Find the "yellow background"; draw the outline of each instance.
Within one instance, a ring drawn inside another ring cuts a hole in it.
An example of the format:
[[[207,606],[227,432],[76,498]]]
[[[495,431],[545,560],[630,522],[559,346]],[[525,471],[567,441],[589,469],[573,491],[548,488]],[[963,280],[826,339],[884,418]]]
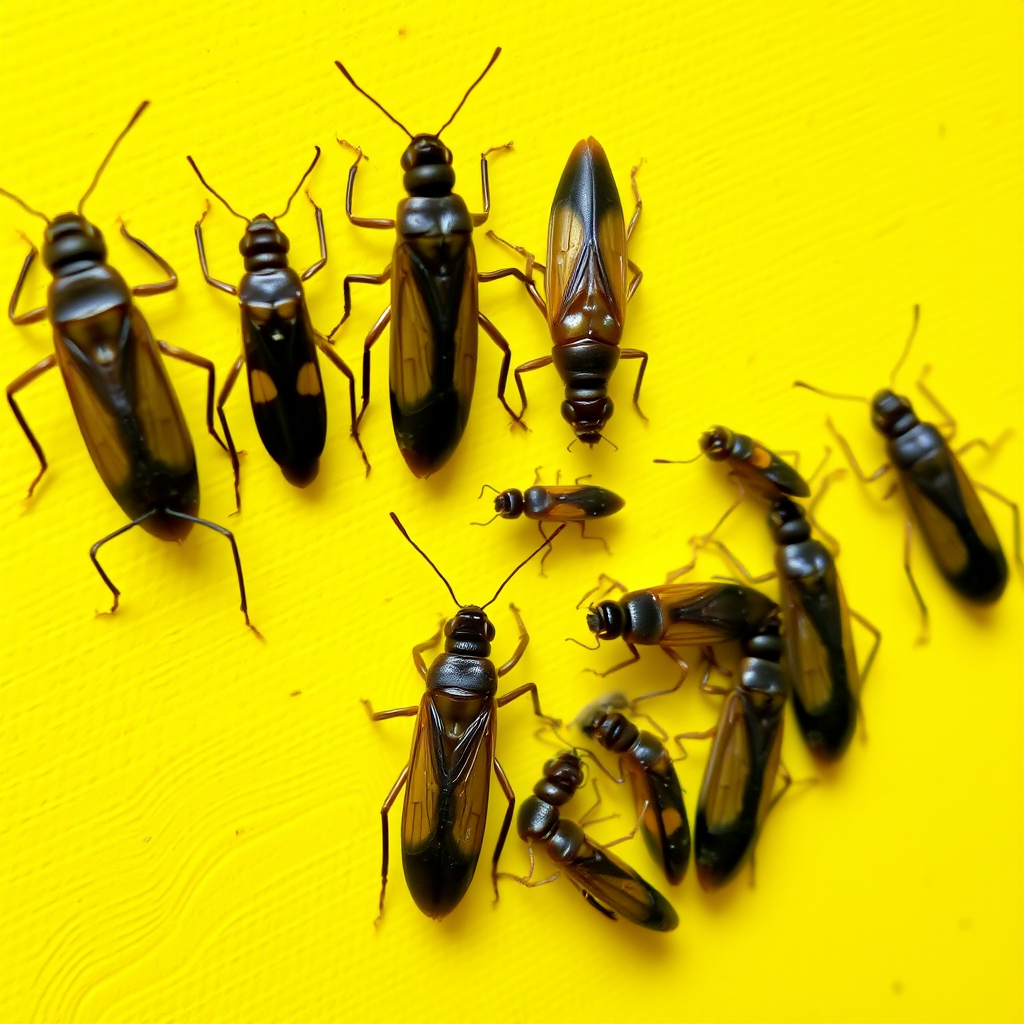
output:
[[[588,637],[576,600],[606,570],[636,587],[659,583],[733,496],[713,464],[653,466],[652,457],[691,457],[699,432],[718,421],[817,462],[832,414],[868,468],[883,460],[863,409],[790,389],[795,377],[866,396],[885,384],[919,302],[922,328],[898,385],[909,392],[924,363],[966,439],[1016,432],[994,457],[972,450],[968,471],[1018,501],[1022,500],[1021,6],[1016,3],[710,4],[4,3],[0,69],[4,138],[0,183],[51,215],[74,206],[108,146],[143,97],[154,104],[123,144],[87,207],[130,283],[160,275],[115,233],[119,214],[179,270],[179,291],[139,302],[156,336],[213,358],[221,379],[240,347],[235,304],[202,282],[191,230],[206,198],[183,158],[191,152],[215,187],[248,214],[280,208],[319,143],[325,154],[309,185],[325,212],[331,260],[307,291],[316,324],[336,322],[345,272],[377,272],[388,262],[391,236],[351,228],[342,207],[349,155],[333,145],[335,133],[360,143],[372,158],[358,176],[357,212],[389,217],[399,196],[403,135],[340,77],[334,58],[414,130],[436,130],[499,43],[505,52],[445,136],[471,209],[479,209],[478,152],[513,139],[515,150],[492,159],[493,229],[541,253],[551,197],[571,146],[590,133],[604,144],[625,199],[630,165],[639,160],[644,209],[631,251],[646,277],[629,311],[625,343],[651,351],[642,423],[628,404],[636,363],[617,372],[609,445],[569,453],[554,370],[529,375],[531,434],[512,433],[493,394],[498,354],[482,333],[477,395],[465,442],[446,469],[425,483],[409,475],[392,440],[381,341],[364,437],[374,468],[367,480],[347,434],[344,379],[324,368],[332,421],[320,478],[305,492],[288,486],[259,443],[241,384],[227,407],[243,459],[243,515],[233,520],[229,462],[202,429],[203,374],[170,365],[198,449],[205,515],[236,530],[262,645],[242,627],[227,544],[199,528],[180,549],[137,530],[106,548],[104,563],[125,594],[116,618],[94,618],[109,596],[87,560],[88,545],[125,521],[88,460],[56,372],[20,397],[52,464],[32,503],[22,503],[36,460],[10,415],[0,417],[3,549],[2,1022],[462,1020],[1014,1020],[1022,1015],[1022,583],[1017,568],[999,605],[975,610],[949,592],[919,547],[915,570],[932,612],[932,643],[916,647],[917,613],[902,571],[902,506],[850,478],[832,488],[820,517],[844,542],[840,565],[850,603],[881,626],[885,640],[863,698],[867,732],[833,772],[818,773],[791,727],[783,755],[795,777],[821,783],[795,788],[772,814],[757,855],[757,880],[706,896],[691,873],[672,896],[682,924],[668,937],[600,919],[565,880],[532,891],[507,882],[495,910],[483,867],[462,906],[440,925],[419,914],[395,862],[384,923],[374,930],[380,851],[378,808],[406,759],[411,720],[369,723],[358,698],[384,709],[416,703],[424,690],[408,651],[453,610],[442,586],[386,519],[393,508],[467,601],[483,601],[537,539],[528,522],[468,526],[489,513],[478,489],[588,473],[627,498],[625,511],[603,527],[614,556],[566,531],[544,578],[528,567],[493,608],[498,658],[516,643],[506,598],[520,605],[533,639],[507,688],[535,679],[546,709],[567,718],[607,686],[583,670],[620,660],[621,644],[588,654],[563,639]],[[516,364],[548,351],[546,330],[519,286],[485,284],[480,305],[510,339]],[[552,750],[537,740],[527,700],[500,713],[499,758],[523,798]],[[760,509],[735,514],[722,536],[755,570],[768,569],[772,553]],[[239,223],[215,206],[205,232],[214,276],[240,278]],[[50,330],[5,327],[0,348],[5,382],[46,356]],[[5,202],[0,242],[5,290],[42,223]],[[708,727],[719,705],[690,687],[650,710],[673,731]],[[354,364],[387,290],[361,287],[339,350]],[[669,659],[647,649],[640,664],[607,681],[636,694],[673,680]],[[316,259],[314,219],[301,196],[285,223],[297,267]],[[619,819],[593,827],[599,840],[623,834],[634,816],[626,794],[605,792]],[[692,813],[705,755],[699,747],[679,768]],[[620,851],[656,884],[659,875],[639,840]],[[479,235],[482,268],[506,266],[509,255]],[[1009,510],[985,497],[1004,543],[1011,538]],[[503,867],[525,871],[525,848],[512,834]],[[485,851],[494,843],[503,803],[495,786]],[[46,274],[33,271],[24,301],[42,301]],[[698,574],[723,571],[709,555]]]

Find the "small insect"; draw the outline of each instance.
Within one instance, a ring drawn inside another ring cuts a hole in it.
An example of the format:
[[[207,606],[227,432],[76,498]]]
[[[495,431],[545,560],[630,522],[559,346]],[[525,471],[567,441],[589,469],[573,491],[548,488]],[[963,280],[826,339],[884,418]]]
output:
[[[591,137],[576,144],[564,170],[553,200],[549,223],[546,266],[539,264],[528,250],[509,243],[490,232],[491,236],[527,258],[526,271],[517,274],[546,320],[553,343],[552,354],[519,365],[514,374],[522,404],[520,418],[528,405],[521,374],[554,364],[565,385],[565,400],[560,408],[563,417],[573,429],[578,440],[592,446],[598,442],[615,406],[608,396],[608,382],[620,359],[641,359],[633,397],[634,406],[645,421],[638,400],[649,355],[643,350],[620,348],[627,303],[634,295],[644,275],[627,256],[627,245],[643,208],[636,183],[637,166],[630,173],[636,206],[627,229],[619,194],[605,153],[599,142]],[[535,266],[544,273],[546,302],[539,294],[532,275]],[[627,282],[627,267],[633,276]]]
[[[497,669],[489,657],[495,631],[485,611],[516,573],[557,536],[557,531],[512,571],[485,605],[461,605],[450,585],[427,555],[413,542],[395,514],[390,513],[395,525],[440,577],[460,610],[443,627],[445,649],[428,668],[421,654],[439,643],[443,631],[413,648],[413,660],[428,689],[419,705],[375,713],[368,701],[363,701],[373,721],[416,716],[410,758],[381,808],[383,847],[379,909],[382,915],[389,865],[388,814],[403,786],[406,792],[402,820],[402,857],[407,884],[417,906],[428,916],[440,920],[453,910],[468,889],[476,869],[485,829],[492,766],[508,802],[492,861],[492,880],[497,898],[496,868],[512,818],[516,798],[496,755],[496,710],[529,692],[536,714],[552,725],[559,723],[542,713],[535,683],[526,683],[497,698],[497,682],[520,661],[530,638],[517,608],[510,606],[521,633],[512,657]]]
[[[478,500],[488,488],[497,495],[494,501],[495,516],[486,523],[476,523],[472,525],[487,525],[496,518],[515,519],[524,515],[537,523],[541,536],[546,538],[543,523],[548,522],[576,522],[580,527],[582,538],[603,543],[607,552],[609,547],[602,537],[588,536],[585,532],[586,520],[611,516],[624,507],[625,500],[607,488],[582,483],[589,475],[578,478],[574,485],[563,486],[557,483],[554,487],[539,485],[540,467],[538,467],[534,484],[524,492],[517,489],[498,490],[489,484],[483,485]],[[550,548],[541,559],[541,569],[549,553]]]
[[[700,647],[705,657],[713,662],[712,647],[733,641],[743,641],[757,634],[765,622],[777,609],[775,603],[758,590],[738,584],[722,582],[672,583],[629,592],[619,581],[610,581],[611,586],[624,591],[619,600],[604,600],[587,611],[587,626],[599,640],[622,638],[633,656],[599,675],[605,676],[639,660],[637,645],[658,645],[682,671],[679,680],[671,689],[646,696],[672,692],[680,687],[688,674],[689,666],[673,648],[689,646]]]
[[[352,211],[354,180],[364,153],[356,147],[357,159],[349,170],[345,212],[354,226],[398,231],[392,261],[380,275],[348,275],[344,282],[344,315],[329,336],[333,337],[351,313],[350,284],[391,284],[391,303],[374,324],[364,343],[361,419],[370,400],[370,350],[391,322],[390,390],[392,418],[398,447],[415,476],[427,477],[445,465],[458,445],[468,420],[476,373],[479,323],[503,353],[497,396],[514,421],[518,419],[504,397],[511,355],[507,341],[478,307],[478,283],[516,274],[511,269],[478,274],[471,230],[487,222],[490,206],[487,157],[493,148],[480,155],[484,213],[471,214],[464,200],[452,191],[455,181],[451,153],[439,138],[502,51],[498,47],[484,71],[469,88],[453,114],[436,133],[414,135],[357,84],[342,63],[334,62],[349,82],[409,136],[411,140],[401,159],[407,196],[398,205],[397,219],[356,217]]]
[[[977,437],[953,451],[950,446],[958,425],[923,382],[930,367],[924,368],[918,387],[945,419],[936,425],[920,421],[907,398],[893,393],[895,377],[908,354],[919,323],[919,306],[914,307],[912,331],[890,376],[890,386],[877,392],[873,398],[828,392],[797,380],[794,384],[831,398],[863,402],[871,408],[872,424],[885,438],[889,461],[870,474],[863,473],[844,437],[835,434],[857,476],[866,484],[875,481],[895,466],[899,479],[884,497],[889,498],[900,485],[941,573],[960,595],[973,602],[986,605],[999,599],[1009,578],[1006,558],[988,516],[977,495],[976,487],[1010,506],[1013,513],[1016,561],[1022,568],[1018,505],[982,483],[972,484],[957,458],[974,446],[990,449],[990,443]],[[910,569],[910,555],[913,527],[909,518],[906,522],[904,567],[927,630],[927,608]]]
[[[595,739],[608,750],[619,755],[619,768],[630,781],[641,822],[641,830],[652,857],[661,863],[670,884],[679,884],[684,877],[689,859],[691,843],[690,829],[682,791],[671,756],[661,739],[651,732],[639,729],[621,711],[630,707],[628,699],[620,692],[601,697],[581,711],[575,722],[585,734]]]
[[[169,264],[121,224],[121,234],[149,255],[167,275],[167,281],[130,287],[109,263],[103,234],[81,212],[118,145],[149,104],[144,101],[108,151],[74,213],[63,213],[51,219],[6,190],[1,192],[47,223],[41,259],[53,276],[46,305],[18,315],[15,311],[26,277],[39,251],[33,244],[23,264],[7,311],[14,325],[34,324],[48,317],[52,327],[55,351],[6,387],[13,413],[39,459],[40,469],[27,491],[30,498],[49,464],[13,396],[54,366],[59,366],[85,443],[100,476],[131,522],[93,544],[89,556],[114,599],[111,613],[117,610],[120,593],[96,559],[102,545],[138,525],[163,540],[183,541],[196,523],[223,535],[232,547],[245,623],[259,635],[249,621],[240,557],[231,531],[199,517],[199,483],[192,439],[160,353],[191,363],[208,372],[207,429],[225,449],[213,425],[215,370],[211,361],[155,339],[132,297],[160,294],[177,287],[178,278]]]
[[[639,926],[658,931],[670,931],[678,926],[678,916],[666,898],[605,846],[599,844],[586,835],[581,823],[562,818],[559,809],[573,797],[584,781],[581,758],[576,751],[566,750],[544,764],[544,778],[534,786],[533,793],[522,802],[517,821],[519,836],[529,845],[530,875],[515,880],[530,887],[553,881],[558,875],[536,882],[531,881],[534,866],[533,843],[542,844],[549,855],[591,906],[612,920],[621,918]]]
[[[701,435],[701,451],[714,461],[725,461],[741,493],[708,534],[694,540],[695,548],[708,543],[748,491],[770,505],[769,528],[776,544],[775,571],[753,577],[725,545],[715,542],[750,583],[761,583],[779,577],[785,628],[785,665],[792,687],[793,706],[802,732],[812,752],[822,760],[835,760],[844,753],[855,730],[860,693],[879,646],[881,634],[865,617],[848,608],[832,554],[826,545],[811,536],[814,508],[827,491],[829,476],[806,511],[789,496],[809,497],[810,487],[795,470],[759,442],[719,426]],[[849,619],[852,614],[876,639],[862,670],[858,668]]]
[[[787,675],[780,663],[783,653],[779,618],[776,612],[763,623],[760,631],[744,643],[744,657],[736,668],[736,686],[726,694],[717,725],[705,733],[682,734],[692,739],[714,737],[699,796],[694,828],[694,858],[699,882],[705,890],[718,888],[731,881],[753,849],[768,812],[792,781],[780,761],[786,699],[789,693]],[[777,797],[772,797],[776,776],[781,770],[785,784]]]
[[[240,509],[239,460],[223,408],[244,365],[247,369],[250,397],[257,430],[269,454],[279,465],[287,481],[303,488],[316,478],[326,438],[327,411],[317,353],[319,349],[349,380],[352,434],[370,471],[356,428],[355,377],[348,366],[312,325],[302,286],[327,263],[327,249],[322,212],[307,191],[307,197],[314,208],[320,244],[320,259],[300,275],[288,265],[289,241],[276,222],[288,214],[293,199],[320,158],[320,148],[316,146],[316,155],[289,199],[282,213],[273,217],[261,213],[251,219],[236,212],[206,181],[191,156],[186,157],[201,182],[233,215],[245,221],[248,227],[239,245],[246,272],[238,287],[210,277],[201,229],[210,205],[195,226],[195,234],[203,276],[211,286],[239,299],[244,350],[230,370],[216,405],[234,468],[236,507]]]

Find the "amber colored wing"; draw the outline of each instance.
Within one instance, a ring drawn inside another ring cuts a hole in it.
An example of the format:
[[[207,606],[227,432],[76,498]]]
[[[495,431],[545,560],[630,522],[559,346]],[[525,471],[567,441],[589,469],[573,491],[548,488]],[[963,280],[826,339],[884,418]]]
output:
[[[731,469],[750,482],[751,488],[771,499],[777,493],[798,497],[809,497],[811,488],[795,469],[758,441],[752,439],[750,451],[746,460],[732,460]],[[770,486],[765,488],[764,481]]]
[[[727,831],[741,820],[744,814],[744,801],[752,768],[751,741],[745,718],[742,697],[734,691],[727,695],[720,716],[717,730],[706,768],[700,796],[700,804],[709,828],[714,831]]]
[[[395,249],[392,268],[393,287],[392,326],[390,359],[391,389],[403,411],[414,411],[428,401],[434,388],[434,369],[436,361],[436,340],[431,319],[419,285],[408,246],[400,244]]]
[[[463,288],[460,297],[454,337],[454,363],[453,386],[459,398],[460,407],[468,412],[473,395],[476,376],[478,349],[478,306],[477,265],[474,245],[467,239]]]

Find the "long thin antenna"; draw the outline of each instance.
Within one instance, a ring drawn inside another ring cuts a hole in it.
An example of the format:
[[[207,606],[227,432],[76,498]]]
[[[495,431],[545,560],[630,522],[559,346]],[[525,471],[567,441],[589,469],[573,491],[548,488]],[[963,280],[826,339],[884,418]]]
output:
[[[432,560],[425,553],[411,538],[395,513],[391,511],[390,517],[405,538],[426,561],[434,570],[437,575],[441,578],[457,606],[461,608],[463,605],[458,600],[451,586]]]
[[[316,154],[312,162],[303,175],[295,189],[289,198],[283,213],[280,214],[273,218],[275,221],[284,217],[288,213],[291,203],[301,188],[306,179],[314,169],[321,155],[321,150],[319,146],[315,146]]]
[[[852,401],[858,401],[870,405],[870,400],[862,396],[853,395],[831,392],[815,387],[803,381],[794,381],[793,386],[807,389],[826,397],[837,399]]]
[[[192,157],[188,155],[187,160],[205,188],[219,200],[226,208],[231,213],[248,224],[250,223],[250,219],[240,214],[215,190],[211,187],[202,174]]]
[[[487,73],[498,58],[501,52],[501,47],[497,47],[487,65],[478,77],[467,90],[459,104],[453,113],[440,129],[435,133],[435,137],[439,138],[442,132],[452,123],[471,93]]]
[[[335,64],[353,87],[376,106],[394,123],[399,127],[412,139],[413,135],[407,128],[383,107],[381,103],[359,86],[345,67],[341,62],[336,60]]]
[[[127,125],[117,137],[107,153],[88,188],[78,204],[77,212],[81,217],[84,203],[96,186],[101,175],[119,144],[151,102],[145,99],[138,107]]]
[[[900,369],[909,353],[913,341],[916,335],[920,319],[920,304],[915,304],[913,308],[913,317],[911,330],[906,342],[902,353],[890,375],[890,389],[894,389],[894,384],[896,373]]]
[[[511,572],[502,583],[491,599],[481,607],[484,609],[496,600],[507,583],[544,548],[550,546],[554,538],[565,529],[568,524],[563,523],[538,547]]]
[[[696,456],[688,460],[653,459],[653,462],[660,464],[689,464],[697,461],[703,457],[703,451]]]
[[[14,201],[31,214],[41,218],[49,225],[51,222],[49,218],[41,212],[36,210],[28,205],[24,200],[10,192],[0,187],[0,194],[6,196]]]

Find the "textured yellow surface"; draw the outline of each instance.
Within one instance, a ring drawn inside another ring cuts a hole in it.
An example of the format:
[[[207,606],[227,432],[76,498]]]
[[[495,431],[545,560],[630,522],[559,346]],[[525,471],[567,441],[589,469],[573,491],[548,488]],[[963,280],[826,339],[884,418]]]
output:
[[[563,639],[588,636],[576,600],[606,570],[636,587],[659,582],[732,498],[717,466],[653,466],[652,457],[691,457],[698,432],[719,421],[817,462],[831,413],[867,468],[883,459],[863,409],[790,389],[795,378],[865,395],[885,384],[918,301],[922,328],[898,384],[910,392],[923,364],[966,439],[1016,431],[997,454],[969,453],[969,472],[1018,501],[1022,499],[1021,5],[1015,3],[715,4],[349,4],[203,3],[4,4],[0,64],[4,140],[0,184],[51,214],[74,207],[106,148],[143,97],[153,102],[106,172],[86,211],[111,240],[111,258],[133,284],[155,279],[154,268],[115,234],[119,214],[179,270],[179,291],[139,302],[156,336],[212,357],[222,379],[240,344],[234,303],[202,282],[191,229],[206,200],[184,154],[241,210],[279,209],[319,142],[325,154],[309,185],[325,211],[331,262],[307,289],[315,323],[328,328],[340,313],[343,274],[378,271],[389,260],[390,236],[353,229],[343,215],[347,155],[332,138],[357,140],[371,157],[357,180],[358,212],[389,217],[399,194],[403,135],[337,74],[335,57],[415,131],[439,126],[499,43],[505,53],[446,134],[470,208],[479,208],[478,152],[513,139],[516,149],[492,159],[493,228],[542,252],[550,198],[572,144],[591,133],[604,144],[624,195],[637,160],[645,208],[630,252],[646,275],[628,315],[626,343],[651,351],[642,423],[628,405],[635,363],[617,372],[610,446],[567,452],[554,371],[530,375],[530,434],[512,433],[492,391],[499,357],[482,334],[477,394],[466,440],[447,468],[425,483],[411,478],[392,441],[381,342],[364,438],[375,468],[366,480],[346,429],[343,378],[324,368],[332,422],[321,476],[307,491],[289,487],[260,445],[241,387],[228,406],[243,459],[243,515],[233,520],[229,463],[202,428],[203,375],[186,365],[170,366],[198,448],[204,514],[236,530],[262,645],[243,628],[226,544],[198,529],[181,549],[136,531],[106,548],[106,565],[125,594],[116,618],[94,618],[108,596],[87,560],[88,545],[124,521],[87,458],[59,378],[51,372],[21,398],[53,467],[28,505],[22,501],[36,461],[10,415],[0,417],[0,517],[4,539],[0,1021],[148,1022],[859,1020],[1016,1020],[1022,1016],[1022,586],[1018,569],[997,607],[973,610],[948,591],[920,548],[914,564],[932,613],[932,643],[916,647],[917,615],[901,566],[902,506],[849,478],[833,487],[820,516],[844,543],[840,563],[850,603],[881,626],[885,640],[864,696],[866,732],[834,771],[817,773],[792,727],[783,754],[800,785],[773,812],[758,852],[756,880],[708,897],[690,875],[672,895],[682,926],[668,937],[600,919],[565,880],[531,891],[507,881],[495,909],[483,869],[461,907],[440,925],[418,913],[395,867],[383,926],[374,930],[380,853],[378,808],[406,759],[411,721],[367,722],[359,697],[385,709],[418,702],[423,689],[408,652],[453,610],[442,586],[386,519],[394,508],[466,600],[483,601],[537,538],[526,522],[469,527],[491,507],[475,499],[481,484],[527,487],[540,464],[546,477],[589,473],[627,498],[625,511],[602,528],[614,556],[566,531],[549,560],[547,580],[528,567],[493,608],[499,658],[515,646],[506,597],[520,605],[533,639],[507,686],[536,680],[546,709],[568,718],[611,681],[634,694],[671,682],[673,666],[655,651],[605,684],[586,672],[621,659],[618,645],[588,654]],[[481,306],[510,339],[517,363],[548,351],[543,324],[518,286],[483,285]],[[523,797],[549,755],[524,700],[500,713],[499,758]],[[0,218],[0,264],[6,289],[42,223],[5,201]],[[754,570],[768,569],[772,550],[758,509],[737,513],[722,536]],[[6,382],[50,351],[48,327],[6,327],[0,350]],[[710,726],[719,705],[691,688],[650,710],[673,731]],[[214,275],[237,280],[239,223],[214,207],[206,235]],[[354,362],[386,290],[361,287],[339,350]],[[301,196],[285,223],[297,266],[315,260],[314,218]],[[625,793],[604,794],[620,819],[593,826],[603,840],[624,833],[634,816]],[[692,811],[705,755],[698,746],[679,768]],[[658,873],[638,840],[620,851],[656,884]],[[509,255],[479,236],[481,267],[507,266]],[[1009,510],[985,497],[1004,543],[1011,539]],[[525,847],[512,835],[503,866],[525,871]],[[495,786],[485,850],[494,842],[503,802]],[[24,302],[42,300],[45,274],[31,274]],[[710,555],[697,572],[723,571]]]

